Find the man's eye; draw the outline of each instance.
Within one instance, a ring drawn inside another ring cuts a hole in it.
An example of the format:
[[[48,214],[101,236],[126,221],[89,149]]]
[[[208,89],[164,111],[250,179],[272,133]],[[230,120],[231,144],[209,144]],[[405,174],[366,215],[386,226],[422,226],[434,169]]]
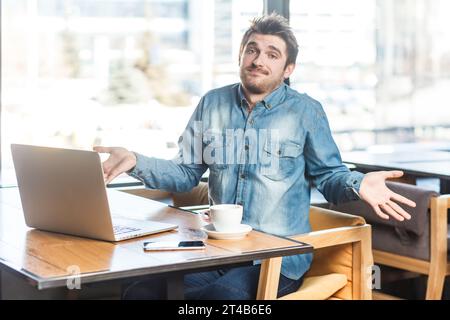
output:
[[[277,55],[273,54],[270,54],[268,55],[270,59],[277,59]]]
[[[256,51],[253,49],[247,49],[247,53],[252,54]]]

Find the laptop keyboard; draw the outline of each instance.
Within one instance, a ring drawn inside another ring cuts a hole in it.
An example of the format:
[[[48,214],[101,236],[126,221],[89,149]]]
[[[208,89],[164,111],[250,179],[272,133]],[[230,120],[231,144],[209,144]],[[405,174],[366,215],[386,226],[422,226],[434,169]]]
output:
[[[118,235],[131,232],[139,231],[141,229],[137,228],[129,227],[125,226],[115,225],[113,226],[114,234],[117,235]]]

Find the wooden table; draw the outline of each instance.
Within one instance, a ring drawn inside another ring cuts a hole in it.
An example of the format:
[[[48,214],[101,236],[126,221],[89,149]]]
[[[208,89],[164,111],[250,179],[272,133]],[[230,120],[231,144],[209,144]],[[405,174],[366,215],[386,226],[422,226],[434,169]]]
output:
[[[400,170],[413,179],[420,177],[425,177],[438,178],[440,181],[440,192],[443,194],[450,194],[450,152],[442,151],[436,151],[424,149],[410,149],[402,148],[397,151],[394,149],[390,152],[368,152],[364,151],[350,152],[342,152],[342,158],[344,162],[355,166],[356,170],[364,172],[383,170]]]
[[[168,282],[168,298],[182,298],[182,276],[187,273],[251,262],[261,258],[262,265],[257,299],[276,298],[277,288],[274,284],[278,282],[282,256],[312,252],[312,246],[300,242],[252,230],[246,238],[239,240],[218,240],[208,239],[205,233],[198,229],[205,223],[196,214],[169,207],[165,204],[150,200],[148,214],[137,216],[129,215],[134,218],[159,220],[179,224],[179,229],[117,243],[106,242],[31,229],[25,226],[18,188],[0,188],[0,271],[9,274],[33,287],[36,292],[44,292],[53,288],[61,288],[70,297],[78,290],[69,290],[67,284],[79,280],[82,288],[87,284],[152,275],[166,275]],[[149,240],[175,240],[198,239],[206,240],[207,250],[153,252],[143,252],[142,243]]]

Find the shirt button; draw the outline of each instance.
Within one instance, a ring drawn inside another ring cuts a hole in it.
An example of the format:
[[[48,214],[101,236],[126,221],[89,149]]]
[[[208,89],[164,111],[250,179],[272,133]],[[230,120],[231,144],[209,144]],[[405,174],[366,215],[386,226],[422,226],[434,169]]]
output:
[[[252,119],[249,121],[250,125],[253,125],[254,124],[254,120]]]
[[[241,179],[245,179],[245,174],[241,174],[240,177]]]

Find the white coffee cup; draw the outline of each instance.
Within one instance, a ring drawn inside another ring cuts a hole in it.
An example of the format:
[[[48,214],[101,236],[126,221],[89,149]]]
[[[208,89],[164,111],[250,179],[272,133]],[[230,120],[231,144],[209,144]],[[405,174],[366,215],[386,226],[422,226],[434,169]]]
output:
[[[243,215],[243,208],[241,205],[233,204],[220,204],[211,206],[209,213],[211,223],[213,224],[216,231],[221,232],[232,232],[237,230],[241,223]]]

